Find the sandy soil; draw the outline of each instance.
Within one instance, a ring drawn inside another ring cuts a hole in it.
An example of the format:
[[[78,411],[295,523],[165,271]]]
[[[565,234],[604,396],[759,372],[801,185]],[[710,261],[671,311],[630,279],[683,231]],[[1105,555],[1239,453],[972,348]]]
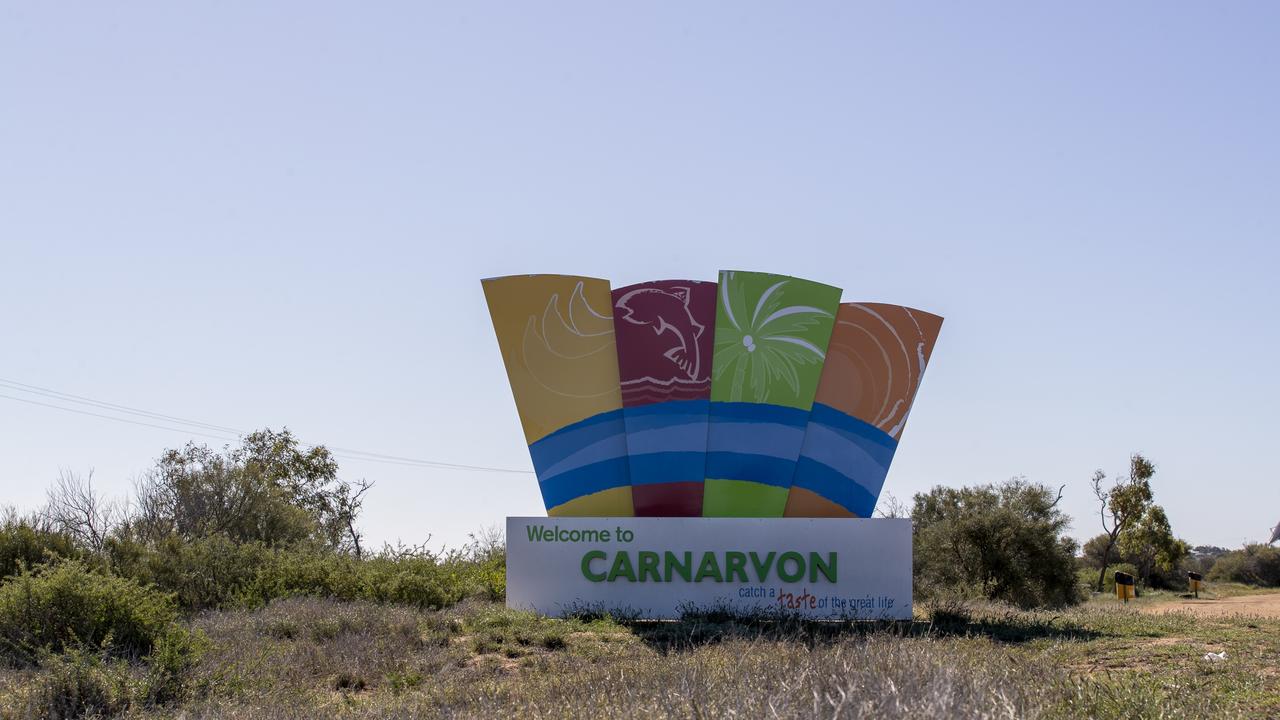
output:
[[[1217,599],[1183,599],[1144,606],[1141,611],[1150,613],[1187,612],[1199,615],[1217,617],[1235,615],[1249,615],[1273,618],[1280,618],[1280,592],[1267,594],[1249,595]]]

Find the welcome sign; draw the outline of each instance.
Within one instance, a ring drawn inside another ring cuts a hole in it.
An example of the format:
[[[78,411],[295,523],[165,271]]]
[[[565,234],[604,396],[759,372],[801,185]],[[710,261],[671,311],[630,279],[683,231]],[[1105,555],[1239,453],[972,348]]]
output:
[[[824,620],[911,619],[911,521],[890,519],[865,520],[829,519],[780,520],[764,518],[524,518],[507,518],[508,606],[555,616],[582,610],[606,609],[641,618],[675,618],[685,611],[714,609],[742,613],[783,613]]]
[[[508,604],[557,615],[579,607],[625,610],[642,617],[666,618],[696,608],[794,612],[813,618],[903,618],[911,615],[911,536],[908,522],[870,519],[942,323],[941,317],[907,307],[867,302],[842,303],[840,288],[799,278],[757,272],[721,271],[717,281],[656,280],[613,289],[607,280],[567,275],[519,275],[482,281],[495,331],[549,518],[508,518]]]

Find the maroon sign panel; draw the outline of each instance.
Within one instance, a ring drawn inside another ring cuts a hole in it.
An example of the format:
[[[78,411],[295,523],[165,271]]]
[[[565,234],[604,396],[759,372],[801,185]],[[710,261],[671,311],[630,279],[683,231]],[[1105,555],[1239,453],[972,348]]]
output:
[[[701,516],[716,304],[717,283],[685,280],[668,280],[641,283],[613,290],[614,320],[633,499],[636,516]]]

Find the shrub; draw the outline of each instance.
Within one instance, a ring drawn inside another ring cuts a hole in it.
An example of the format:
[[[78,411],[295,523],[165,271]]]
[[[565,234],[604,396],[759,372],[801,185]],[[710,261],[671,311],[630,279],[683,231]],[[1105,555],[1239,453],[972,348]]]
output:
[[[26,571],[0,585],[0,655],[18,665],[37,664],[41,651],[58,652],[66,648],[81,646],[102,648],[113,656],[137,659],[150,654],[177,618],[176,606],[170,596],[126,579],[90,570],[79,561],[71,560]]]
[[[428,608],[445,608],[470,595],[481,595],[498,601],[505,597],[505,560],[501,554],[478,558],[464,552],[441,557],[425,552],[400,553],[390,552],[363,559],[310,544],[274,549],[259,543],[237,543],[219,535],[186,542],[171,537],[151,548],[118,539],[107,544],[111,566],[121,575],[174,594],[180,607],[189,610],[260,606],[276,599],[303,596],[399,603]]]
[[[1046,487],[1015,479],[1003,484],[964,488],[935,487],[930,493],[916,494],[912,516],[914,528],[914,570],[920,594],[926,598],[937,593],[966,594],[1010,603],[1025,608],[1043,606],[1056,607],[1077,603],[1081,597],[1075,570],[1075,542],[1060,536],[1071,520],[1057,509],[1054,494]]]
[[[168,538],[151,547],[124,540],[109,541],[107,548],[111,565],[117,573],[145,585],[150,584],[173,594],[181,607],[189,611],[234,606],[252,584],[273,551],[259,543],[236,543],[223,536],[213,536],[187,542],[174,537]]]
[[[8,519],[0,527],[0,578],[16,575],[24,568],[30,568],[56,559],[77,557],[78,553],[71,538],[66,534],[40,528],[28,521]]]
[[[1245,545],[1242,550],[1232,551],[1217,558],[1209,573],[1209,579],[1215,581],[1236,582],[1262,586],[1280,586],[1280,548],[1257,544]]]
[[[141,687],[141,699],[149,705],[166,703],[183,699],[187,694],[191,672],[209,647],[208,639],[203,633],[189,631],[177,625],[170,625],[156,640],[152,652],[147,658],[147,671]]]

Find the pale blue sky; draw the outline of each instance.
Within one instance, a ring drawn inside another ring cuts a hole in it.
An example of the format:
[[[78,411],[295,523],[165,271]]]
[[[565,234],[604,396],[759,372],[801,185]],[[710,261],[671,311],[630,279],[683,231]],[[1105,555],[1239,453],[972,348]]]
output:
[[[1274,270],[1280,258],[1280,6],[1272,3],[288,3],[0,3],[0,377],[234,428],[287,425],[311,442],[453,462],[530,468],[478,280],[507,273],[558,272],[604,276],[619,284],[664,277],[712,279],[721,267],[790,273],[845,287],[845,298],[910,304],[948,318],[886,488],[901,499],[934,484],[980,484],[1019,475],[1067,489],[1064,504],[1082,538],[1098,531],[1087,479],[1097,466],[1114,473],[1139,449],[1160,464],[1154,487],[1181,537],[1225,546],[1261,539],[1280,516],[1274,416],[1280,393],[1271,361],[1280,347]],[[33,508],[60,467],[95,471],[101,488],[122,493],[161,451],[190,437],[0,399],[0,502]],[[464,541],[467,531],[542,509],[533,476],[453,472],[344,460],[344,474],[374,480],[365,522],[373,539]]]

